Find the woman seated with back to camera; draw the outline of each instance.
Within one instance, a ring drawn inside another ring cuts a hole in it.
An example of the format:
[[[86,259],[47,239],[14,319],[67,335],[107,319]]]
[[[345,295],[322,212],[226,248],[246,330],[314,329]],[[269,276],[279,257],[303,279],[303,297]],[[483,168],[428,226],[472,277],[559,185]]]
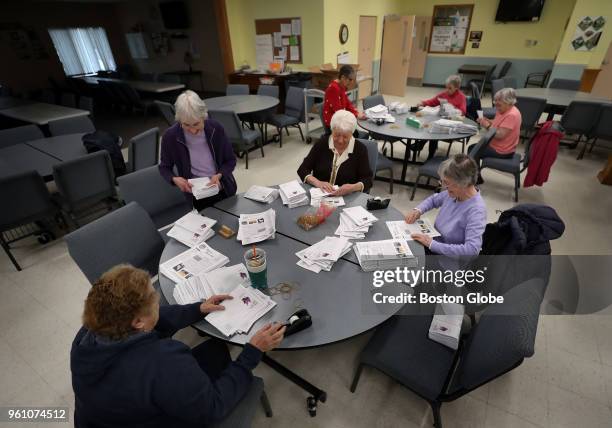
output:
[[[232,297],[225,295],[213,296],[205,301],[187,305],[159,305],[159,296],[153,287],[148,273],[128,265],[118,265],[102,275],[91,288],[85,301],[83,324],[72,344],[70,362],[75,400],[74,426],[79,428],[92,427],[203,427],[223,419],[234,409],[249,390],[253,379],[252,371],[258,364],[264,352],[272,350],[281,342],[285,329],[281,324],[271,324],[256,332],[233,362],[225,342],[212,338],[191,349],[182,343],[167,336],[203,319],[208,313],[224,309],[222,301]]]
[[[406,223],[413,223],[425,213],[435,208],[440,208],[434,226],[441,235],[433,239],[429,236],[424,234],[412,234],[413,239],[425,246],[431,253],[447,256],[471,256],[478,255],[482,246],[482,237],[486,224],[486,209],[484,201],[479,191],[475,186],[478,175],[478,166],[471,158],[464,154],[457,154],[442,162],[438,170],[441,185],[445,190],[430,196],[409,212],[405,217]]]
[[[356,192],[368,192],[372,185],[372,172],[370,168],[367,148],[353,137],[356,126],[356,119],[353,113],[345,110],[337,110],[331,119],[331,135],[323,135],[319,141],[312,147],[309,153],[304,159],[297,172],[301,180],[335,196],[341,196]],[[338,189],[334,191],[333,185],[339,185]]]

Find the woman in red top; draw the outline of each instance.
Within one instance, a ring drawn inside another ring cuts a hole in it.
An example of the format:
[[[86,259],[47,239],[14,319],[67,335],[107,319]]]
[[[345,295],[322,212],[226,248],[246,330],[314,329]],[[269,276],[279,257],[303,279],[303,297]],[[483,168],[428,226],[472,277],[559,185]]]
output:
[[[461,85],[461,77],[458,75],[450,75],[445,82],[445,90],[432,98],[422,101],[417,105],[420,107],[427,106],[434,107],[440,104],[440,99],[446,99],[452,106],[461,111],[462,115],[466,115],[466,98],[460,89]],[[428,159],[430,159],[434,156],[438,146],[438,141],[429,140],[429,154]]]
[[[356,74],[353,68],[349,65],[344,65],[340,68],[338,78],[332,81],[326,89],[323,110],[323,118],[325,131],[327,135],[331,134],[330,123],[332,117],[337,110],[346,110],[351,112],[359,119],[365,118],[364,113],[359,113],[348,98],[346,91],[353,88],[356,82]]]

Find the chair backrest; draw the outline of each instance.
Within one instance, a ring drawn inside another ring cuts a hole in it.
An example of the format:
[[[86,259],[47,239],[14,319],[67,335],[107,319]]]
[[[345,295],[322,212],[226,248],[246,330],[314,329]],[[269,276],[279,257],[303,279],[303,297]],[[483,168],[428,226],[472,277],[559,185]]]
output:
[[[483,134],[474,148],[469,155],[473,159],[480,159],[480,154],[489,144],[495,135],[496,129],[491,127]]]
[[[463,388],[470,390],[499,376],[521,363],[523,359],[534,354],[535,341],[544,281],[540,278],[534,278],[517,285],[504,294],[504,303],[490,305],[482,314],[481,318],[471,332],[461,353],[461,358],[455,374]]]
[[[497,79],[500,79],[506,76],[512,64],[513,63],[509,61],[505,61],[497,77]]]
[[[122,91],[125,97],[131,105],[135,106],[139,106],[142,104],[140,95],[130,84],[126,83],[117,83],[117,87]]]
[[[1,130],[0,131],[0,148],[3,148],[25,142],[44,138],[44,135],[38,126],[32,124]]]
[[[186,199],[181,191],[175,186],[168,184],[161,176],[157,166],[151,166],[122,176],[117,179],[119,186],[119,191],[122,198],[126,203],[136,202],[148,213],[155,223],[156,216],[173,207],[185,206],[185,214],[192,208],[187,203]],[[166,225],[164,224],[155,224],[158,228]]]
[[[372,179],[376,174],[378,155],[378,144],[376,140],[355,139],[365,145],[366,149],[367,147],[369,165],[372,172]]]
[[[546,107],[546,99],[531,97],[517,96],[515,105],[520,112],[522,120],[521,125],[521,129],[531,131],[538,122]]]
[[[497,66],[495,63],[485,74],[484,79],[485,82],[490,82],[492,78],[494,72]]]
[[[209,117],[219,122],[223,126],[225,133],[229,140],[233,143],[237,143],[242,142],[243,137],[242,130],[239,119],[235,112],[231,110],[209,110],[208,113]]]
[[[505,83],[503,79],[496,79],[491,81],[492,104],[494,107],[494,97],[497,92],[505,87]]]
[[[87,133],[94,132],[96,129],[91,119],[87,116],[81,116],[77,117],[57,120],[49,122],[49,130],[52,136],[80,133]]]
[[[544,74],[542,80],[541,87],[545,88],[548,84],[548,82],[552,73],[552,69],[548,69]]]
[[[109,153],[103,150],[80,157],[76,159],[56,164],[53,167],[53,176],[58,190],[66,204],[72,210],[77,210],[84,206],[88,206],[101,201],[107,198],[116,196],[115,181],[114,173]]]
[[[26,172],[0,178],[0,200],[3,204],[10,204],[10,209],[4,209],[0,210],[0,232],[11,229],[15,227],[35,221],[45,216],[54,211],[54,206],[51,200],[51,196],[41,176],[35,170]]]
[[[506,88],[510,88],[517,89],[518,86],[518,82],[516,78],[512,76],[506,76],[501,79],[504,81],[504,87]]]
[[[63,106],[74,108],[76,107],[76,98],[75,94],[68,92],[63,92],[61,95],[60,100],[60,104]]]
[[[133,137],[129,140],[128,153],[128,157],[129,171],[132,172],[148,167],[157,165],[159,158],[159,130],[157,127],[148,130]]]
[[[562,89],[569,90],[578,91],[580,87],[580,80],[565,79],[559,78],[554,78],[550,83],[549,88],[554,89]]]
[[[79,110],[80,109],[89,111],[89,116],[93,118],[94,112],[94,102],[92,97],[83,96],[79,97],[78,106]]]
[[[258,86],[257,95],[259,95],[270,96],[275,98],[279,98],[279,86],[277,85],[267,85],[261,84]]]
[[[248,95],[249,93],[249,86],[246,84],[228,84],[226,88],[226,95]]]
[[[612,104],[602,104],[600,110],[599,116],[593,129],[590,133],[592,137],[608,139],[608,140],[612,139]]]
[[[94,282],[105,272],[117,264],[128,263],[136,267],[146,270],[152,275],[157,275],[159,260],[165,244],[145,210],[136,203],[132,202],[76,230],[65,237],[70,255],[75,261],[90,283]]]
[[[480,99],[480,90],[478,86],[475,82],[469,82],[471,97],[475,99]]]
[[[363,108],[363,110],[366,110],[370,108],[380,104],[382,105],[386,105],[385,102],[383,95],[377,94],[375,95],[371,95],[369,96],[364,98],[362,102]]]
[[[291,116],[298,118],[303,122],[305,119],[304,112],[305,108],[304,103],[304,88],[290,86],[287,91],[286,95],[285,104],[285,114]]]
[[[181,78],[179,75],[173,74],[161,74],[157,77],[159,82],[172,83],[181,83]]]
[[[158,108],[168,125],[168,126],[172,126],[175,122],[175,110],[173,105],[169,103],[157,100],[154,101],[154,102]]]
[[[593,129],[599,116],[602,103],[590,101],[572,101],[567,108],[561,119],[561,124],[566,132],[584,135],[589,135],[591,130]]]

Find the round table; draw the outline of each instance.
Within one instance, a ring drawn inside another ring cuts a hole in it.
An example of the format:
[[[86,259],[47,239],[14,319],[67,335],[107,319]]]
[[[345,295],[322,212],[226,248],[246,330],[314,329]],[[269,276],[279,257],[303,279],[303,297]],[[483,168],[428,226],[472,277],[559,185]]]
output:
[[[225,96],[209,98],[204,100],[209,110],[232,110],[238,115],[258,112],[270,109],[276,107],[279,103],[279,99],[274,97],[261,95],[232,95],[228,96]]]
[[[358,123],[360,127],[370,132],[394,139],[406,140],[406,151],[403,159],[393,158],[391,159],[403,162],[402,174],[400,179],[393,181],[399,184],[413,185],[414,183],[405,180],[410,149],[409,151],[410,141],[424,141],[431,140],[452,142],[457,140],[462,142],[462,151],[465,151],[465,145],[471,136],[475,135],[478,132],[470,133],[433,133],[429,131],[429,124],[439,119],[439,116],[426,114],[426,115],[416,117],[415,113],[397,114],[391,113],[396,120],[395,123],[386,123],[379,125],[367,119],[359,119]],[[407,117],[417,118],[424,126],[420,128],[415,128],[405,123]],[[463,118],[463,123],[479,126],[477,123],[467,118]],[[413,158],[411,163],[417,163],[416,160],[417,153],[413,151]]]

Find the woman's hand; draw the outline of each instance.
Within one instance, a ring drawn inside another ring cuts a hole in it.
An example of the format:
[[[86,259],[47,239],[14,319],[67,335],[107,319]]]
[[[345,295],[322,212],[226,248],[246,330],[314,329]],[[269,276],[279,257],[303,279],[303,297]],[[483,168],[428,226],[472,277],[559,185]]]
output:
[[[337,189],[338,190],[333,191],[330,196],[342,196],[347,195],[356,191],[357,191],[356,185],[354,184],[345,184],[341,186]]]
[[[477,121],[480,125],[488,129],[491,125],[491,121],[488,119],[484,117],[480,118],[478,118]]]
[[[311,175],[312,178],[308,181],[310,181],[312,185],[328,193],[330,193],[334,192],[333,186],[328,182],[321,181],[312,176]]]
[[[175,185],[183,192],[188,193],[192,193],[192,184],[188,182],[188,180],[182,177],[173,177],[172,180]]]
[[[357,118],[357,119],[362,120],[367,118],[367,117],[365,113],[366,112],[359,112]]]
[[[283,324],[277,323],[272,324],[268,324],[258,331],[251,339],[249,343],[258,349],[263,352],[271,351],[279,345],[283,338],[286,328]]]
[[[233,299],[233,297],[229,295],[223,294],[225,295],[214,295],[210,297],[210,298],[206,300],[200,305],[200,309],[201,313],[206,314],[216,311],[225,310],[225,307],[219,304],[224,300]]]
[[[421,214],[421,212],[419,210],[413,209],[407,213],[405,217],[405,222],[409,224],[411,224],[415,222],[416,220],[420,218]]]
[[[220,180],[223,174],[219,173],[214,175],[210,178],[210,180],[207,186],[208,187],[219,186],[220,184]]]
[[[426,247],[429,248],[432,242],[432,237],[429,236],[424,234],[419,233],[415,233],[410,235],[416,241],[420,243]]]

